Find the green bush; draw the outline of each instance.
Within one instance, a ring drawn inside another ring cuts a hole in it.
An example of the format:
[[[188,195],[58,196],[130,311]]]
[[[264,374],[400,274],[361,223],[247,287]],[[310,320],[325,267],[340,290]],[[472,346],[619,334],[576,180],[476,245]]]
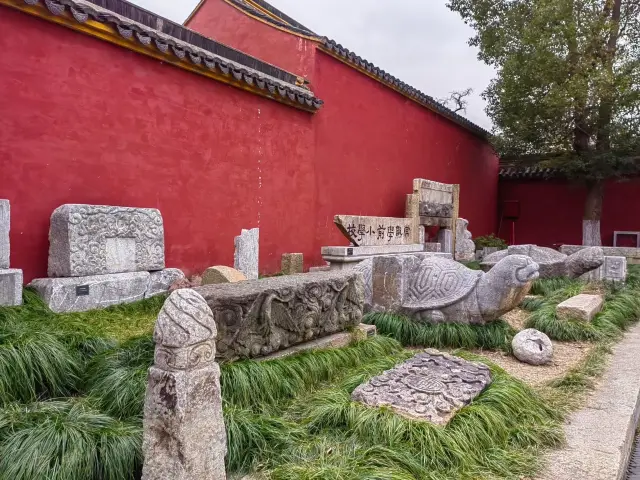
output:
[[[496,247],[500,250],[506,249],[507,245],[505,241],[500,238],[496,237],[493,233],[489,235],[476,237],[473,240],[475,244],[476,250],[480,250],[486,247]]]

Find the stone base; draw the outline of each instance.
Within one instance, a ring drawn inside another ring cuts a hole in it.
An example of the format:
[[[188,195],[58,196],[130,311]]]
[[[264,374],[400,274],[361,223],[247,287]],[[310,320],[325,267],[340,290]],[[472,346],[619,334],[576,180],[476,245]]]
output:
[[[144,298],[149,284],[150,276],[149,272],[132,272],[126,273],[88,276],[84,277],[34,279],[29,286],[35,289],[52,311],[60,313],[84,311],[106,307],[118,304],[135,302]]]
[[[311,350],[319,350],[333,348],[340,348],[348,346],[352,341],[371,337],[376,335],[376,325],[360,324],[351,332],[342,332],[308,342],[277,352],[273,354],[255,359],[255,361],[266,361],[281,358]]]
[[[0,306],[17,306],[22,304],[22,291],[23,275],[22,270],[16,269],[2,269],[0,272]]]
[[[412,244],[408,245],[371,246],[357,247],[322,247],[321,252],[324,260],[330,263],[330,270],[339,270],[351,268],[365,259],[377,256],[398,255],[422,252],[425,252],[425,244]],[[450,253],[430,252],[433,255],[448,258],[452,258]]]

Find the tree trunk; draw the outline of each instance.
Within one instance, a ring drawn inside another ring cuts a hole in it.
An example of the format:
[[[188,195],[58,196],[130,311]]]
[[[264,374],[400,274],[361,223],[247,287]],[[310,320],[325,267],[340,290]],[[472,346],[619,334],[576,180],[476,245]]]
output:
[[[583,218],[583,235],[582,244],[590,246],[601,246],[600,222],[602,211],[604,188],[604,182],[600,181],[588,182],[588,189]]]

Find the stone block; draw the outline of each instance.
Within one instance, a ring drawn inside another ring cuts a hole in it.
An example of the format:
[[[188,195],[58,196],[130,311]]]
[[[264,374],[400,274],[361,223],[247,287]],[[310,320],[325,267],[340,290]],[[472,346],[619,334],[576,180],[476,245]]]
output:
[[[22,304],[22,295],[23,275],[22,270],[16,269],[0,269],[0,306],[17,306]]]
[[[226,283],[233,283],[247,280],[246,276],[241,272],[233,268],[225,266],[214,266],[206,269],[202,276],[202,280],[201,285],[206,285]]]
[[[406,245],[419,243],[418,219],[413,218],[374,217],[368,216],[335,215],[334,222],[339,229],[348,240],[355,246],[376,246],[399,245]]]
[[[0,269],[9,269],[10,263],[10,240],[9,236],[10,230],[10,201],[5,199],[0,199]]]
[[[158,316],[154,332],[155,349],[154,364],[149,371],[144,406],[143,431],[143,462],[142,480],[224,480],[226,476],[224,461],[226,453],[226,432],[223,418],[219,367],[215,362],[215,351],[216,327],[211,311],[202,297],[192,290],[175,290],[166,301]]]
[[[149,284],[146,292],[145,293],[145,298],[149,298],[158,294],[167,293],[173,284],[186,278],[184,274],[180,269],[172,268],[169,268],[158,271],[150,272]]]
[[[593,319],[595,315],[601,311],[603,304],[603,297],[600,295],[596,295],[580,294],[565,300],[556,307],[556,314],[558,318],[566,320],[577,320],[589,322]]]
[[[441,246],[441,251],[447,253],[453,253],[453,232],[449,229],[441,228],[438,232],[438,236],[437,238],[438,242]]]
[[[409,194],[406,196],[405,211],[405,218],[414,218],[419,217],[420,213],[420,198],[419,194]]]
[[[323,266],[318,266],[310,267],[309,269],[309,273],[325,272],[330,270],[331,268],[332,267],[328,264],[327,264]]]
[[[35,279],[28,285],[35,289],[52,311],[60,313],[83,311],[101,308],[124,303],[129,303],[144,299],[149,284],[150,276],[149,272],[131,272],[127,273],[100,275],[81,277]]]
[[[303,254],[301,253],[286,253],[282,255],[281,266],[281,270],[283,274],[288,275],[303,273],[303,265],[304,267]]]
[[[247,279],[251,280],[258,279],[259,275],[259,228],[255,228],[249,230],[243,229],[240,236],[235,237],[234,268],[244,274]]]
[[[435,243],[425,243],[424,246],[424,251],[427,252],[439,253],[442,252],[442,245],[439,243],[433,242]]]
[[[491,382],[490,368],[482,364],[470,362],[438,351],[430,349],[413,357],[405,362],[357,387],[352,394],[352,399],[372,407],[388,407],[396,413],[411,420],[425,421],[440,425],[446,425],[463,406],[467,405],[483,391]]]
[[[534,365],[542,365],[550,362],[553,355],[553,346],[551,341],[547,335],[535,329],[525,329],[516,334],[512,341],[512,348],[514,356],[522,362]]]
[[[226,360],[264,356],[289,347],[339,332],[358,325],[363,315],[364,289],[362,275],[351,270],[339,272],[325,272],[291,276],[281,276],[230,284],[208,285],[194,289],[205,298],[214,315],[216,325],[218,329],[217,350],[219,357]]]
[[[52,214],[49,236],[50,245],[49,252],[48,273],[50,277],[75,277],[129,272],[161,270],[165,268],[163,219],[158,209],[72,204],[59,206]]]

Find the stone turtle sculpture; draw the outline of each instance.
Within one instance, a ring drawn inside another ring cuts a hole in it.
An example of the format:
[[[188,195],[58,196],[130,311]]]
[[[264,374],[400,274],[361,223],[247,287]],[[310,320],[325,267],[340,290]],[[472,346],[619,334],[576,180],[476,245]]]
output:
[[[601,247],[590,247],[579,251],[571,255],[567,255],[550,248],[533,245],[515,245],[507,247],[508,249],[499,251],[486,256],[481,263],[481,267],[486,273],[500,261],[508,256],[517,255],[526,255],[539,265],[540,269],[540,278],[563,277],[577,278],[584,274],[601,266],[604,261],[604,255]]]

